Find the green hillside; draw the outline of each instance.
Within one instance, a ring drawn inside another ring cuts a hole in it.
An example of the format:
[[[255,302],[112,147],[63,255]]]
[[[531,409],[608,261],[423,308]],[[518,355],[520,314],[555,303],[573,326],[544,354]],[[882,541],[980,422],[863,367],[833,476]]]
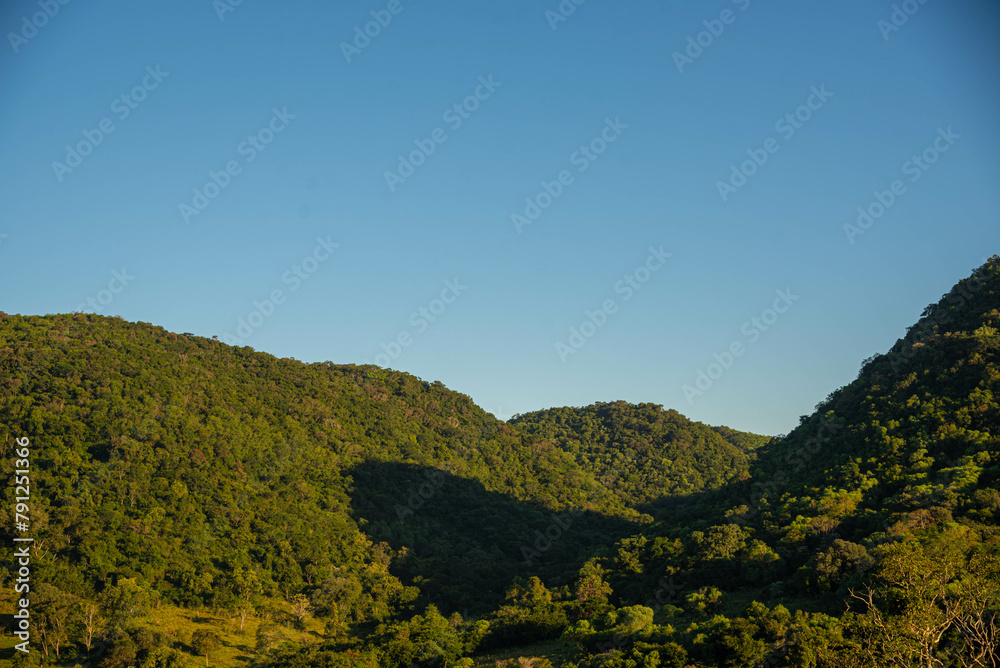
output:
[[[756,666],[991,666],[1000,658],[1000,258],[995,257],[943,297],[888,352],[865,361],[856,380],[831,394],[787,436],[772,438],[696,423],[654,404],[603,403],[581,408],[553,408],[498,422],[464,395],[402,373],[352,365],[305,364],[117,318],[78,315],[0,316],[0,437],[6,462],[13,463],[16,437],[31,438],[32,621],[35,655],[12,654],[18,664],[90,662],[111,668],[184,666],[200,654],[233,666],[544,666],[622,668]],[[14,609],[11,574],[1,570],[6,611]],[[15,530],[9,513],[1,525],[8,541]]]
[[[653,603],[659,619],[676,629],[668,637],[679,646],[659,651],[701,665],[894,666],[989,665],[1000,659],[1000,527],[1000,259],[995,257],[925,310],[921,320],[886,353],[865,361],[856,381],[832,393],[786,437],[770,440],[751,464],[751,475],[701,499],[697,507],[622,542],[596,560],[608,571],[619,605]],[[665,590],[670,600],[666,605],[650,593]],[[655,641],[638,654],[657,652]]]
[[[266,595],[309,594],[335,574],[364,591],[340,612],[352,621],[379,620],[413,597],[389,572],[395,549],[408,550],[407,574],[433,580],[445,572],[415,572],[413,563],[438,563],[486,570],[499,597],[515,575],[554,574],[572,565],[558,561],[581,546],[565,542],[545,559],[549,569],[525,563],[519,548],[550,523],[550,514],[572,508],[609,518],[601,527],[605,541],[614,527],[642,520],[551,444],[524,436],[480,409],[468,397],[406,375],[368,367],[304,364],[205,339],[172,334],[158,327],[93,316],[3,317],[0,321],[0,438],[9,462],[14,437],[29,434],[35,446],[32,531],[46,546],[38,567],[46,581],[78,596],[94,595],[119,578],[138,578],[144,589],[161,600],[182,605],[224,605],[240,596],[237,573],[253,572]],[[511,537],[501,548],[466,554],[462,540],[444,540],[432,524],[435,502],[465,503],[467,490],[449,482],[425,500],[418,491],[427,476],[459,482],[476,490],[475,505],[502,507],[499,529]],[[456,589],[433,600],[452,609],[488,602],[478,581],[475,591]]]
[[[886,355],[866,361],[856,381],[832,394],[788,436],[754,444],[750,473],[705,492],[673,514],[628,537],[597,549],[570,589],[549,589],[539,580],[510,589],[504,606],[473,625],[464,620],[450,644],[443,626],[431,631],[426,616],[388,627],[362,641],[338,642],[273,657],[272,666],[316,665],[350,656],[351,665],[406,665],[420,656],[434,657],[429,665],[445,665],[477,647],[484,657],[505,645],[508,665],[543,665],[563,652],[548,644],[524,645],[558,635],[578,652],[575,658],[554,660],[564,668],[663,666],[991,666],[1000,660],[1000,503],[998,395],[1000,332],[1000,259],[995,258],[926,310],[920,322]],[[609,404],[580,409],[557,409],[514,420],[530,431],[557,441],[600,478],[603,465],[618,452],[644,452],[613,426],[650,423],[632,417],[660,413],[659,408]],[[637,470],[651,470],[633,456],[623,458]],[[627,474],[622,484],[634,500],[642,486],[627,487]],[[619,418],[602,422],[601,413]]]
[[[748,468],[750,459],[749,452],[768,438],[727,429],[723,431],[689,420],[677,412],[654,404],[633,405],[619,401],[595,404],[584,408],[555,408],[516,416],[510,421],[530,434],[554,441],[560,449],[573,455],[579,465],[631,506],[638,507],[677,496],[718,488]]]

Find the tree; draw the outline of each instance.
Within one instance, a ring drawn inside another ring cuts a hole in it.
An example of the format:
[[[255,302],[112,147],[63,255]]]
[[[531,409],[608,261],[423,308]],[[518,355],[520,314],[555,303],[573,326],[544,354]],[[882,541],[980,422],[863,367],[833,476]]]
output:
[[[240,631],[243,631],[247,617],[256,609],[259,604],[263,591],[257,572],[253,570],[237,568],[233,575],[236,597],[236,611],[240,621]]]
[[[209,665],[209,654],[222,646],[222,640],[219,635],[212,631],[207,629],[199,629],[192,634],[191,645],[197,654],[205,656],[206,667]]]
[[[722,596],[722,592],[715,587],[703,587],[689,594],[685,598],[685,602],[692,613],[699,615],[708,615],[714,612],[719,606]]]
[[[138,617],[142,617],[148,614],[151,604],[150,597],[147,591],[139,585],[136,578],[121,578],[117,585],[107,587],[102,594],[102,605],[112,625],[124,627],[128,626]]]
[[[617,634],[624,636],[631,635],[653,624],[653,609],[640,605],[622,608],[609,614],[609,622],[614,625],[612,630]]]
[[[537,576],[532,576],[527,583],[520,578],[516,578],[514,582],[508,590],[506,594],[506,600],[515,605],[522,607],[530,608],[541,604],[550,603],[552,599],[551,593],[547,589],[542,581]]]
[[[593,560],[588,562],[580,569],[580,578],[577,583],[575,593],[581,616],[586,619],[606,612],[610,607],[608,599],[613,590],[604,578],[606,572],[600,564]]]
[[[184,654],[174,649],[165,647],[160,648],[149,656],[146,661],[142,663],[142,668],[187,668],[188,662]]]
[[[105,620],[99,615],[100,609],[98,605],[90,601],[81,601],[78,615],[82,625],[83,635],[83,643],[89,656],[93,643],[94,636],[99,630]]]
[[[693,532],[692,535],[700,558],[706,560],[725,560],[732,559],[736,553],[745,547],[746,533],[742,528],[735,524],[731,523],[709,527],[705,533]]]
[[[255,651],[259,654],[264,654],[268,652],[273,645],[285,637],[279,625],[269,620],[261,622],[257,630],[255,640]]]
[[[505,595],[508,605],[502,606],[492,617],[489,637],[483,642],[487,645],[501,646],[505,643],[516,642],[526,643],[558,636],[568,623],[565,611],[559,603],[553,602],[552,595],[539,578],[533,576],[527,582],[517,577]]]
[[[888,545],[879,551],[880,562],[874,580],[849,593],[855,604],[861,603],[863,612],[853,620],[853,631],[861,640],[861,651],[867,659],[902,668],[916,664],[928,668],[943,664],[938,652],[943,637],[954,625],[961,629],[963,624],[975,635],[969,637],[977,647],[983,642],[995,642],[995,631],[992,637],[977,635],[976,626],[993,621],[988,595],[996,590],[996,582],[984,582],[967,569],[966,556],[972,536],[966,528],[952,528],[921,541],[912,538]],[[973,597],[974,604],[967,604],[964,597],[967,593]],[[966,605],[979,612],[970,616],[965,609]]]
[[[296,624],[300,629],[304,627],[304,623],[311,606],[309,598],[303,594],[300,593],[293,596],[290,602],[292,607],[292,611],[296,621]]]
[[[106,636],[112,646],[102,659],[101,664],[108,668],[129,668],[136,665],[139,652],[139,648],[131,635],[121,625],[113,625]]]
[[[333,627],[339,627],[349,621],[354,621],[352,612],[356,610],[364,592],[361,584],[356,578],[338,576],[325,579],[310,595],[310,602],[315,615],[322,617],[332,617]]]
[[[1000,556],[998,543],[994,541],[975,550],[970,559],[967,572],[955,586],[956,595],[951,603],[960,607],[955,622],[961,646],[960,657],[963,668],[977,666],[995,666],[1000,664]]]
[[[60,655],[60,648],[63,642],[69,639],[69,628],[74,618],[72,612],[75,602],[75,597],[55,587],[43,582],[38,584],[35,588],[33,605],[37,615],[37,623],[43,643],[43,651],[47,656],[50,645],[54,651],[57,659]]]
[[[810,583],[817,591],[836,591],[842,580],[847,580],[868,570],[872,566],[873,562],[866,549],[861,545],[840,539],[836,539],[828,548],[816,554],[813,565],[813,577]]]

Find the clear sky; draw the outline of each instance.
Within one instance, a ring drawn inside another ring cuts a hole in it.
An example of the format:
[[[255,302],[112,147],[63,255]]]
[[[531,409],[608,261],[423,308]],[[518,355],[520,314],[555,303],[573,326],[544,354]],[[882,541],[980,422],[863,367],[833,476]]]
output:
[[[1000,247],[999,5],[988,0],[620,2],[607,0],[482,3],[447,0],[368,0],[364,2],[177,0],[168,3],[11,0],[0,13],[0,310],[27,315],[90,310],[227,340],[302,361],[374,362],[447,384],[503,419],[539,408],[616,400],[660,403],[697,420],[765,433],[787,432],[828,393],[853,379],[863,359],[890,346],[930,303]],[[857,223],[861,206],[877,215]]]

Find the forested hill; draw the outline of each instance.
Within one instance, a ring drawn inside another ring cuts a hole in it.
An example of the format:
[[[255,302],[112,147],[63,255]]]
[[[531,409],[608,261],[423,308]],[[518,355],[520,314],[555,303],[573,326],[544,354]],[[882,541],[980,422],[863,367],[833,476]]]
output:
[[[34,445],[32,513],[41,579],[77,597],[96,599],[109,583],[133,577],[146,592],[164,601],[187,605],[232,605],[240,596],[242,578],[252,572],[264,595],[314,597],[318,609],[332,615],[328,591],[337,581],[338,617],[346,623],[372,622],[432,600],[446,609],[474,610],[496,604],[515,577],[542,576],[551,582],[567,582],[598,546],[630,533],[649,519],[600,482],[554,439],[512,427],[480,409],[466,396],[406,374],[365,366],[302,363],[122,319],[79,314],[32,317],[0,315],[0,441],[9,460],[14,438],[28,436]],[[550,527],[554,511],[575,511],[573,536],[539,552],[536,535]],[[10,533],[12,517],[4,516],[3,530]],[[683,491],[702,489],[698,478]]]
[[[622,541],[593,563],[606,570],[620,607],[642,603],[657,610],[657,621],[687,630],[664,635],[655,623],[629,643],[627,654],[638,666],[654,652],[677,659],[676,665],[893,666],[985,666],[1000,663],[1000,258],[994,257],[925,310],[920,320],[888,351],[865,361],[856,380],[831,394],[786,437],[774,439],[758,451],[749,476],[706,496],[696,508]],[[595,647],[601,625],[588,623],[574,632]]]
[[[562,655],[538,645],[506,650],[511,662],[475,664],[581,668],[769,666],[823,668],[995,666],[1000,662],[1000,260],[995,256],[923,313],[923,317],[892,349],[865,362],[856,381],[830,395],[787,436],[767,440],[718,431],[742,455],[752,452],[750,471],[695,496],[675,513],[595,550],[568,588],[547,579],[520,581],[508,591],[504,604],[481,620],[458,623],[451,632],[433,611],[386,627],[362,640],[329,639],[324,646],[279,654],[266,663],[273,668],[326,665],[403,667],[416,660],[437,666],[474,664],[460,656],[557,637],[573,650]],[[613,403],[518,416],[517,427],[560,444],[587,470],[634,500],[652,497],[638,477],[647,474],[659,485],[685,453],[672,450],[671,425],[683,424],[683,418],[654,406]],[[688,424],[703,451],[733,452],[706,436],[703,427]]]
[[[255,569],[269,594],[306,593],[344,568],[365,593],[345,614],[359,618],[383,617],[404,593],[385,568],[392,558],[388,546],[371,545],[384,538],[397,550],[427,542],[435,501],[444,502],[455,485],[436,485],[436,499],[410,498],[427,478],[474,483],[479,502],[493,501],[514,526],[498,532],[512,534],[500,550],[478,550],[465,567],[492,570],[508,579],[491,583],[501,589],[522,570],[519,546],[548,524],[547,512],[577,507],[624,522],[639,519],[554,445],[535,438],[527,438],[480,409],[466,396],[404,374],[368,367],[299,363],[197,337],[174,334],[148,324],[81,314],[43,317],[0,316],[0,440],[9,456],[14,437],[29,436],[37,449],[34,464],[33,528],[44,547],[39,565],[45,579],[80,595],[93,594],[118,577],[136,577],[165,600],[192,605],[216,604],[235,595],[237,569]],[[459,558],[459,543],[426,547],[410,561],[431,555],[445,565]],[[489,592],[465,592],[462,600],[491,600]],[[399,510],[426,503],[416,519]],[[382,520],[373,533],[362,528],[373,518]]]
[[[252,659],[267,668],[447,666],[496,666],[483,655],[494,650],[525,666],[572,668],[772,666],[984,666],[1000,664],[1000,259],[995,256],[937,302],[888,352],[865,361],[856,380],[830,395],[791,434],[773,439],[695,423],[657,405],[617,403],[540,411],[503,423],[444,386],[372,367],[304,364],[124,320],[83,315],[30,317],[0,315],[0,442],[9,463],[15,436],[32,438],[32,577],[40,584],[31,612],[49,646],[58,638],[83,648],[79,611],[94,603],[105,616],[97,632],[110,649],[100,663],[109,668],[183,666],[184,639],[158,655],[141,612],[154,600],[256,619],[283,605],[295,611],[299,631],[311,619],[318,643],[279,647],[262,619]],[[686,498],[665,514],[663,499]]]
[[[754,466],[753,477],[762,493],[754,498],[768,519],[790,514],[797,518],[788,536],[820,536],[834,530],[843,535],[863,536],[885,526],[892,519],[909,521],[908,514],[944,518],[959,517],[999,519],[996,490],[1000,483],[1000,363],[1000,264],[994,259],[955,286],[938,302],[927,307],[921,318],[889,351],[866,360],[855,381],[829,395],[798,428],[763,451]]]
[[[573,454],[580,466],[634,507],[679,495],[718,488],[748,468],[752,450],[766,443],[768,437],[745,433],[726,428],[713,428],[686,418],[675,410],[665,410],[657,404],[634,404],[619,401],[578,408],[554,408],[516,416],[510,422],[531,434],[554,440],[561,450]]]

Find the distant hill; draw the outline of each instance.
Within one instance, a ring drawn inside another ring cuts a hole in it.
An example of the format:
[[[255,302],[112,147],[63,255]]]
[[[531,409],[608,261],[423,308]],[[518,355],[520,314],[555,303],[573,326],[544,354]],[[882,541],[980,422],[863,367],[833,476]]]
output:
[[[717,426],[711,428],[732,444],[741,450],[748,453],[752,453],[767,444],[772,440],[772,436],[761,435],[745,432],[738,431],[725,426]]]
[[[573,455],[580,466],[631,506],[638,507],[671,497],[719,488],[748,468],[751,457],[749,453],[767,441],[768,437],[736,431],[728,428],[715,428],[689,420],[675,410],[664,410],[662,406],[648,403],[635,405],[617,401],[578,408],[554,408],[516,416],[510,422],[532,435],[554,442],[560,449]]]

